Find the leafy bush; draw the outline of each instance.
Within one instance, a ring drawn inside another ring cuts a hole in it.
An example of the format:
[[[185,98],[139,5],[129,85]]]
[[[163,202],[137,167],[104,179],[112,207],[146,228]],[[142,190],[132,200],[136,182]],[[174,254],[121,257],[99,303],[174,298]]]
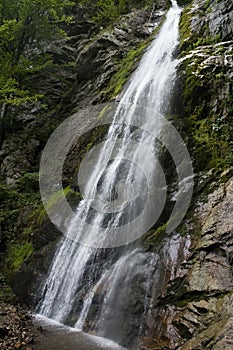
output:
[[[38,192],[39,190],[39,175],[36,171],[36,173],[26,173],[18,180],[17,185],[17,189],[20,190],[27,192]]]

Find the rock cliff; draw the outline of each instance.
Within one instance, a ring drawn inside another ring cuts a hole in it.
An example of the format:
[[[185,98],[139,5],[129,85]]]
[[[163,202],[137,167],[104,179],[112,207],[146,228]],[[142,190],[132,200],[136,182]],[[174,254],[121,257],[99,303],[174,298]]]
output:
[[[165,217],[161,219],[161,226],[153,229],[143,240],[145,251],[156,253],[149,294],[150,308],[138,344],[126,344],[134,350],[137,345],[141,350],[154,349],[233,349],[233,308],[233,279],[232,272],[233,250],[233,216],[232,97],[232,62],[233,5],[231,0],[195,0],[179,2],[185,6],[180,23],[180,47],[178,54],[181,61],[178,71],[179,83],[175,95],[179,94],[179,115],[174,111],[174,122],[188,144],[195,168],[195,189],[193,199],[186,219],[176,231],[169,235],[164,232]],[[12,109],[1,144],[0,155],[1,163],[0,174],[1,178],[0,195],[1,202],[0,233],[2,264],[4,274],[1,278],[1,296],[13,299],[6,282],[10,283],[20,300],[30,305],[34,304],[38,286],[48,270],[60,234],[47,218],[39,199],[38,170],[41,152],[50,134],[62,120],[81,108],[117,98],[128,78],[151,39],[151,34],[161,22],[167,7],[167,1],[157,1],[155,7],[143,8],[139,6],[124,16],[115,24],[108,28],[96,28],[92,22],[77,14],[76,22],[70,29],[70,38],[63,42],[57,43],[46,49],[54,56],[56,64],[41,76],[35,76],[38,91],[46,96],[44,102]],[[100,137],[102,131],[93,131],[77,145],[80,156]],[[74,170],[71,165],[71,171],[65,169],[67,184]],[[140,295],[136,295],[133,303],[140,306]],[[77,200],[69,189],[70,200]]]
[[[183,120],[177,122],[184,134],[189,136],[189,146],[193,159],[196,172],[196,187],[191,208],[183,225],[170,238],[171,242],[175,240],[183,253],[176,249],[174,242],[168,252],[166,266],[154,274],[155,281],[160,280],[160,290],[152,293],[153,307],[147,321],[148,329],[145,337],[142,341],[142,349],[231,349],[233,345],[232,328],[232,243],[233,222],[232,217],[232,112],[232,37],[233,30],[232,13],[232,3],[228,1],[202,1],[196,0],[188,4],[183,11],[180,25],[181,41],[181,64],[179,70],[180,81],[183,86]],[[160,251],[161,260],[166,261],[164,257],[164,244]],[[152,240],[156,242],[156,234],[152,235]],[[176,233],[181,235],[178,243]],[[165,269],[166,279],[162,278]],[[171,264],[172,251],[174,257]]]

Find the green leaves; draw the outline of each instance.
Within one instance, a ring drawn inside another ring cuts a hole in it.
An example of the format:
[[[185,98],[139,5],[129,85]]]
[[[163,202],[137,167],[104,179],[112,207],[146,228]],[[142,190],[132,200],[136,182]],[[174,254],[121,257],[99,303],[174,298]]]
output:
[[[82,6],[91,6],[93,9],[93,13],[92,20],[99,25],[106,25],[110,23],[122,15],[126,13],[127,13],[129,2],[128,0],[98,0],[94,2],[89,0],[80,0],[79,3]]]
[[[7,41],[10,42],[14,41],[15,37],[14,34],[17,27],[17,21],[16,19],[12,19],[10,20],[3,20],[1,25],[0,28],[0,44],[1,46],[7,42]]]
[[[46,46],[52,41],[61,38],[66,34],[59,26],[60,23],[65,22],[69,23],[73,20],[71,16],[66,16],[65,11],[66,7],[71,6],[73,3],[67,0],[3,0],[0,9],[0,103],[11,104],[16,105],[40,98],[41,94],[33,94],[27,86],[27,76],[45,68],[52,62],[49,56],[44,54]]]
[[[118,6],[116,6],[114,0],[104,1],[106,0],[99,0],[97,3],[97,15],[93,18],[98,22],[108,22],[108,21],[118,17],[120,14],[120,10]]]

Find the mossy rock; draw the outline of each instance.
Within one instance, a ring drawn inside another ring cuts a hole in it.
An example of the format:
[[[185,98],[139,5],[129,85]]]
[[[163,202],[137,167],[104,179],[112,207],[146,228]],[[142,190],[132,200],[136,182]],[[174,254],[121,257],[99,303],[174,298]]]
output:
[[[33,246],[32,242],[23,242],[21,243],[11,243],[8,247],[7,256],[5,260],[4,269],[4,275],[9,279],[13,276],[16,271],[20,268],[23,263],[33,252]]]

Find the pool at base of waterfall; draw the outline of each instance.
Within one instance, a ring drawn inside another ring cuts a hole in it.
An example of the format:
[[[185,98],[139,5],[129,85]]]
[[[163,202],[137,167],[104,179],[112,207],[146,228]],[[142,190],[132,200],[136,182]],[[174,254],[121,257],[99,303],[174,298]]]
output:
[[[97,350],[127,350],[121,346],[111,340],[87,334],[70,327],[64,325],[53,320],[37,314],[33,317],[35,326],[37,326],[41,331],[39,336],[37,337],[35,347],[36,350]]]

